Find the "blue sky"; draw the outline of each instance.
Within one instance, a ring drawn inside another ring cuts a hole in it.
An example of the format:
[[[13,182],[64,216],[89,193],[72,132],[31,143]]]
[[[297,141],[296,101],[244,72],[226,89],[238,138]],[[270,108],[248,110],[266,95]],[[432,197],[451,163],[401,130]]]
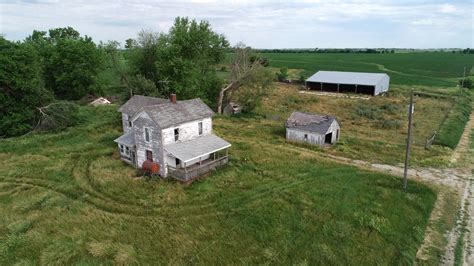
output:
[[[280,1],[260,0],[230,1],[194,0],[190,1],[110,0],[93,1],[89,0],[29,0],[17,1],[0,0],[0,31],[7,39],[20,40],[32,33],[33,29],[44,30],[56,27],[72,26],[83,34],[89,35],[96,41],[118,40],[123,43],[125,39],[135,36],[142,29],[167,32],[176,16],[187,16],[192,18],[209,20],[216,31],[225,35],[232,44],[242,42],[256,48],[307,48],[311,47],[328,48],[361,47],[429,48],[474,47],[473,0],[434,0],[430,1],[414,0],[382,0],[376,1],[360,0],[346,1],[332,0]]]

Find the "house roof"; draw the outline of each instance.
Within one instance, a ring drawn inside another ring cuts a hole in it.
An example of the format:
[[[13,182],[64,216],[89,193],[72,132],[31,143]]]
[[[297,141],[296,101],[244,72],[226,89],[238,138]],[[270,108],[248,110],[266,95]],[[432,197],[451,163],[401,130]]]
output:
[[[307,79],[306,82],[318,82],[322,83],[343,84],[350,84],[365,85],[374,86],[378,84],[382,78],[389,76],[384,73],[374,73],[352,72],[330,71],[318,71]]]
[[[142,108],[142,110],[148,114],[153,121],[158,124],[159,127],[164,128],[200,119],[211,117],[215,114],[201,99],[192,99],[190,100],[178,101],[175,103],[168,102],[156,105],[148,106]]]
[[[122,144],[126,146],[131,147],[135,145],[135,141],[133,132],[130,131],[130,132],[124,134],[118,138],[113,141],[116,142],[120,144]]]
[[[184,162],[187,162],[212,153],[226,148],[230,148],[231,144],[217,136],[213,134],[209,134],[197,138],[164,146],[165,150],[170,153],[177,158]]]
[[[295,111],[291,115],[287,120],[285,124],[287,128],[291,128],[303,130],[311,132],[315,132],[321,134],[326,134],[334,120],[338,121],[335,116],[324,115],[311,113],[302,112]]]
[[[146,96],[138,95],[134,95],[124,104],[118,109],[118,111],[129,115],[133,115],[142,109],[143,107],[148,106],[160,104],[169,102],[169,100],[160,98]]]

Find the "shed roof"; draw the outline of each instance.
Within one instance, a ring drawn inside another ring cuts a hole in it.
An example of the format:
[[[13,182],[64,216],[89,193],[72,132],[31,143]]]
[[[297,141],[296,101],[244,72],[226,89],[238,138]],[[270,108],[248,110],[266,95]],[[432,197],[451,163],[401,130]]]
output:
[[[315,132],[321,134],[326,134],[334,120],[338,121],[335,116],[324,115],[311,113],[302,112],[294,111],[291,115],[286,122],[286,127],[289,128],[299,129],[311,132]]]
[[[214,134],[209,134],[197,138],[164,146],[165,150],[170,153],[177,158],[184,162],[187,162],[198,158],[229,147],[232,145]]]
[[[174,103],[169,102],[156,105],[148,106],[142,108],[142,110],[148,114],[153,121],[158,124],[159,127],[164,128],[200,119],[211,117],[215,114],[201,99],[197,98],[198,99],[194,99],[182,101],[178,101]]]
[[[352,72],[330,71],[318,71],[306,80],[308,82],[333,83],[331,84],[350,84],[365,85],[374,86],[378,84],[380,80],[388,75],[384,73],[374,73]]]
[[[134,95],[124,104],[118,109],[118,111],[129,115],[133,115],[139,111],[144,107],[153,105],[165,103],[169,102],[169,100],[160,98],[146,96],[138,95]]]
[[[132,133],[131,131],[124,134],[118,138],[113,141],[116,142],[120,144],[127,145],[125,146],[131,147],[135,145],[135,141],[133,131]]]

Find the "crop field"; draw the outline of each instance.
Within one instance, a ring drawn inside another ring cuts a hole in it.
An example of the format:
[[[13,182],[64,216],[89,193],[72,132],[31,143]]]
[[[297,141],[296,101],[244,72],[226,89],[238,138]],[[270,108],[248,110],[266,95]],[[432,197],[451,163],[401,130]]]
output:
[[[391,84],[448,87],[454,87],[459,79],[463,76],[464,67],[466,67],[466,75],[474,75],[472,71],[474,59],[474,55],[466,54],[457,54],[434,52],[429,52],[423,53],[371,54],[331,53],[327,54],[321,53],[262,53],[261,55],[270,59],[270,66],[278,68],[285,67],[300,70],[303,75],[307,77],[320,70],[348,71],[363,72],[386,72],[391,78]],[[293,77],[298,79],[298,74]]]
[[[366,171],[328,161],[318,152],[304,147],[287,144],[283,137],[284,132],[280,123],[257,115],[237,118],[215,117],[215,132],[232,143],[230,164],[209,176],[187,187],[172,181],[151,180],[137,176],[135,170],[121,162],[113,139],[120,135],[121,129],[117,106],[104,107],[80,107],[81,124],[60,133],[38,134],[0,141],[0,264],[152,264],[245,264],[268,263],[293,264],[411,264],[424,235],[425,227],[436,197],[434,191],[422,184],[411,182],[408,194],[401,191],[399,178]]]

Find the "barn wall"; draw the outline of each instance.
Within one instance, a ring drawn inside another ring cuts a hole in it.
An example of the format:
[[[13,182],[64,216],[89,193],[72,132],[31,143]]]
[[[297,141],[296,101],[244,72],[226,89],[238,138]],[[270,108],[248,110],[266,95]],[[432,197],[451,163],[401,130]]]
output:
[[[324,143],[324,136],[320,135],[316,133],[304,131],[296,129],[287,128],[286,131],[286,139],[290,141],[299,142],[305,142],[311,144],[319,145],[323,145]],[[307,134],[308,135],[308,139],[306,142],[303,135]]]
[[[337,136],[337,130],[339,130],[339,139],[341,134],[340,129],[340,127],[337,121],[335,120],[334,120],[329,128],[327,133],[333,133],[332,136],[331,143],[336,143],[338,141]]]
[[[381,93],[385,92],[389,90],[389,86],[390,78],[387,74],[384,78],[382,78],[376,86],[375,95],[377,95]]]
[[[179,128],[179,142],[188,140],[193,139],[199,136],[198,127],[198,122],[203,122],[203,135],[206,135],[212,133],[212,118],[204,118],[206,119],[197,120],[168,128],[164,129],[162,133],[163,135],[163,145],[167,145],[170,144],[175,143],[174,134],[174,129]]]

